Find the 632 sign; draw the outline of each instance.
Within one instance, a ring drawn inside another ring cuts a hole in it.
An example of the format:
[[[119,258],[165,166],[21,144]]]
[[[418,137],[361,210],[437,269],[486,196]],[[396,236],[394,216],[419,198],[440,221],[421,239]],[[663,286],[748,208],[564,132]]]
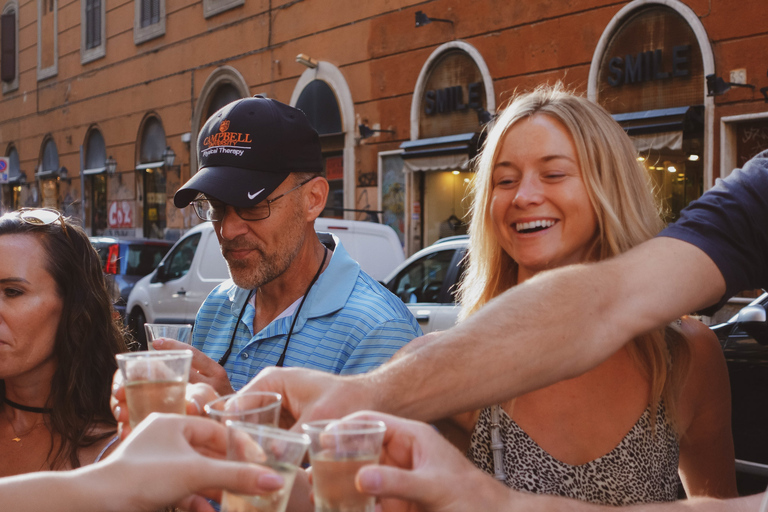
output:
[[[108,213],[108,225],[110,229],[129,228],[133,227],[133,203],[130,201],[114,201],[109,204]]]

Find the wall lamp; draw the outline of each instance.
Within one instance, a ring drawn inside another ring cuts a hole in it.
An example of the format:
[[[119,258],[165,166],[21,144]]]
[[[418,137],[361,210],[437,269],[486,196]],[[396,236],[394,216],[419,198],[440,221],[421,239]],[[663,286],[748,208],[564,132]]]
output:
[[[116,172],[117,164],[116,160],[110,155],[105,161],[104,163],[106,170],[107,175],[110,176],[114,176],[115,172]]]
[[[723,94],[729,90],[733,86],[750,88],[754,90],[755,86],[751,84],[743,84],[731,82],[725,82],[722,78],[717,76],[714,74],[706,75],[707,96],[718,96]]]
[[[422,11],[417,11],[415,14],[415,25],[417,28],[431,23],[432,22],[442,22],[449,23],[452,25],[454,24],[453,20],[436,18],[431,18],[426,14]]]
[[[372,129],[365,124],[359,124],[360,139],[366,139],[371,137],[377,133],[390,133],[394,134],[396,130],[390,130]]]
[[[161,156],[165,167],[169,169],[175,168],[180,176],[180,165],[174,165],[176,154],[170,146],[167,146],[163,152]]]
[[[318,62],[309,56],[302,53],[297,55],[295,61],[311,69],[317,68]]]

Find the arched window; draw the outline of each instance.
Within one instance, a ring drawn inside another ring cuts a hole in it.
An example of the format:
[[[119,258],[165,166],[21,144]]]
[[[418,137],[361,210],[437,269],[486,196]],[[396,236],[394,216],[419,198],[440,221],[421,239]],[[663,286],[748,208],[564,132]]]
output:
[[[58,185],[59,163],[59,158],[56,143],[51,137],[45,139],[43,146],[40,170],[37,174],[40,184],[41,205],[44,207],[58,209],[59,205],[58,196],[59,189]]]
[[[307,84],[299,96],[295,106],[304,112],[310,123],[319,134],[322,148],[325,172],[330,188],[325,210],[322,216],[342,218],[344,214],[344,177],[343,152],[345,143],[340,110],[336,95],[330,86],[323,80],[315,79]]]
[[[217,88],[209,103],[206,111],[205,120],[207,119],[221,108],[232,102],[242,98],[240,93],[235,86],[229,83],[225,83]]]
[[[85,208],[86,218],[90,219],[91,234],[95,236],[104,234],[107,227],[106,155],[106,150],[104,138],[98,129],[90,129],[86,143],[85,156]]]
[[[144,122],[140,138],[141,144],[139,150],[139,163],[136,168],[141,172],[141,179],[143,183],[143,233],[145,238],[164,238],[166,226],[166,207],[167,203],[166,190],[166,171],[163,160],[163,153],[167,145],[165,131],[159,119],[153,116]]]

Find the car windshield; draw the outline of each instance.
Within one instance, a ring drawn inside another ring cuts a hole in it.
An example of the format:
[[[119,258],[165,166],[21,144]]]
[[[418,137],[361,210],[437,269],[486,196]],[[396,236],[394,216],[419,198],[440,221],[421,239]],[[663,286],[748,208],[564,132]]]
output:
[[[127,261],[126,274],[143,276],[148,274],[157,267],[162,258],[168,251],[170,247],[159,245],[131,245],[128,250]]]
[[[109,243],[99,242],[93,244],[98,253],[102,263],[102,267],[106,269],[107,265],[115,265],[115,269],[107,273],[122,273],[119,269],[125,268],[124,275],[143,276],[149,274],[158,265],[162,258],[170,249],[170,245],[158,244],[131,244],[127,246],[127,255],[126,253],[126,245],[114,242]],[[125,267],[120,258],[127,258]]]

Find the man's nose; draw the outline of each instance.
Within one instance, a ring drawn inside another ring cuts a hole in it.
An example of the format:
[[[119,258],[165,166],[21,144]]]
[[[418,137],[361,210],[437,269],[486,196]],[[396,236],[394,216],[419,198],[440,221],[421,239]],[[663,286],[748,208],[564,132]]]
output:
[[[224,212],[223,217],[220,222],[220,232],[222,239],[231,240],[244,233],[247,231],[248,227],[247,221],[244,221],[237,213],[234,207],[227,205]]]

